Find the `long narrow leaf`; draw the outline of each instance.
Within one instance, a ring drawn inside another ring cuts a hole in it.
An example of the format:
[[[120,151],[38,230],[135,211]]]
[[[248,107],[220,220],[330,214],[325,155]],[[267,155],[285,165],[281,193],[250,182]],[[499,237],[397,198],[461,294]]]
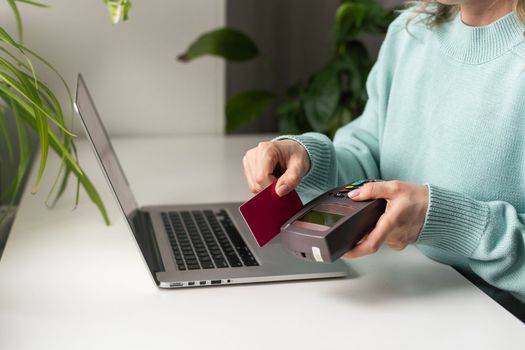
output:
[[[6,144],[9,160],[12,161],[14,156],[13,155],[13,151],[12,140],[10,136],[5,122],[6,120],[5,109],[1,108],[0,109],[0,133],[4,140],[5,145]]]
[[[30,0],[7,0],[16,21],[18,40],[15,39],[0,25],[0,44],[3,43],[0,49],[4,57],[0,56],[0,99],[8,102],[16,123],[20,152],[20,159],[15,178],[8,189],[11,201],[21,189],[22,181],[28,170],[32,154],[31,150],[32,146],[27,130],[29,126],[37,132],[40,145],[40,161],[32,191],[35,191],[43,176],[50,146],[61,158],[61,164],[49,195],[53,194],[60,183],[54,203],[64,192],[71,174],[75,175],[77,182],[75,197],[75,208],[78,204],[81,185],[102,215],[105,222],[109,225],[109,219],[104,205],[97,191],[78,163],[75,145],[73,141],[74,135],[67,129],[63,110],[53,91],[39,81],[30,56],[41,62],[50,69],[60,78],[69,98],[69,112],[73,122],[73,100],[71,92],[64,78],[53,66],[39,55],[22,45],[23,37],[23,27],[19,7],[20,3],[41,7],[49,7],[45,4]],[[13,151],[10,145],[11,138],[5,125],[5,116],[3,109],[0,113],[0,137],[4,138],[11,158]],[[123,17],[126,21],[131,2],[127,0],[118,0],[123,6]],[[52,129],[51,124],[55,125],[59,130]]]
[[[12,99],[30,115],[34,110],[26,103],[15,94],[12,93],[9,88],[4,85],[5,84],[0,84],[0,91],[7,96]],[[66,160],[71,163],[72,166],[75,167],[75,173],[79,173],[82,174],[82,171],[76,162],[76,160],[72,158],[69,152],[64,145],[60,143],[56,135],[52,134],[54,136],[49,138],[55,138],[60,144],[56,146],[65,151]],[[36,128],[35,121],[32,116],[30,122],[32,122],[31,126]],[[26,121],[30,118],[27,116]],[[62,152],[58,153],[62,155]]]
[[[64,156],[62,155],[60,164],[59,169],[50,190],[49,191],[45,201],[48,207],[52,207],[53,204],[49,204],[49,200],[50,200],[60,181],[61,176],[65,170],[66,164],[64,158]]]
[[[37,79],[36,74],[36,72],[32,63],[29,57],[26,55],[22,45],[18,43],[1,27],[0,28],[0,41],[2,41],[12,46],[17,49],[17,50],[25,59],[29,67],[36,84]]]
[[[69,104],[69,108],[72,118],[74,109],[73,104],[73,99],[71,91],[63,76],[60,74],[56,68],[41,56],[26,47],[22,46],[22,49],[29,54],[34,57],[50,69],[58,76],[62,83],[66,91],[68,98]]]
[[[38,81],[38,87],[41,92],[41,96],[55,112],[56,118],[53,118],[61,125],[65,125],[65,120],[60,103],[58,101],[52,91],[45,85]],[[62,157],[61,165],[57,173],[56,178],[46,200],[46,204],[54,193],[62,174],[62,181],[57,193],[54,198],[52,203],[47,205],[51,207],[55,206],[57,201],[62,195],[66,188],[70,172],[66,167],[66,171],[64,174],[65,161]],[[72,95],[68,85],[58,71],[47,61],[32,51],[25,49],[27,51],[45,64],[58,75],[69,97],[70,105],[70,111],[73,112]],[[66,149],[72,149],[76,160],[76,150],[71,136],[60,130],[62,135],[62,140]],[[79,200],[80,181],[77,180],[75,200],[75,207],[78,206]],[[24,62],[23,62],[6,50],[6,52],[10,57],[19,64],[28,69]],[[21,72],[28,78],[31,78],[28,74]]]
[[[12,110],[17,130],[18,137],[19,151],[19,162],[16,174],[14,179],[11,185],[9,190],[11,199],[11,205],[12,205],[18,194],[21,188],[22,183],[29,165],[31,158],[31,143],[26,126],[24,122],[20,116],[19,110],[16,104],[11,99],[10,103]]]
[[[49,127],[45,116],[41,112],[42,103],[37,90],[27,81],[23,81],[26,90],[30,96],[34,109],[33,113],[36,123],[36,129],[39,136],[40,150],[40,161],[36,179],[32,189],[32,193],[35,193],[38,186],[43,176],[46,166],[49,148],[49,133],[52,133],[52,131]]]
[[[21,17],[16,3],[15,0],[7,0],[8,3],[11,8],[14,15],[17,27],[17,29],[20,45],[23,41],[23,27]]]
[[[104,220],[106,224],[110,224],[109,216],[102,200],[96,189],[89,179],[81,170],[77,172],[78,164],[72,160],[71,155],[65,157],[68,166],[75,174],[84,188],[86,192],[92,201],[97,207],[102,215]],[[63,146],[60,142],[56,137],[50,137],[50,146],[58,153],[66,151]]]
[[[43,8],[49,8],[49,5],[38,2],[36,2],[28,0],[14,0],[18,2],[27,4]]]
[[[49,131],[49,127],[47,123],[46,116],[42,114],[44,107],[37,90],[38,84],[33,85],[33,81],[28,79],[23,75],[16,71],[12,72],[17,76],[21,84],[5,74],[0,73],[0,78],[7,82],[22,95],[26,97],[32,104],[33,109],[32,114],[34,116],[37,134],[40,145],[40,161],[37,176],[32,191],[34,193],[43,176],[46,166],[49,147],[49,139],[48,135]]]
[[[48,110],[40,104],[36,103],[34,99],[33,99],[26,93],[26,89],[19,84],[18,82],[8,75],[0,72],[0,79],[2,79],[11,87],[24,98],[30,102],[31,106],[35,108],[40,112],[44,114],[48,119],[65,133],[71,136],[76,136],[73,134],[62,125],[56,121],[52,115],[53,113]],[[3,59],[0,56],[0,63],[5,63]],[[19,75],[19,72],[15,73]]]
[[[61,156],[64,155],[67,167],[75,174],[78,179],[93,203],[96,205],[104,219],[105,223],[109,225],[110,221],[104,204],[96,189],[89,179],[84,173],[73,157],[60,141],[55,134],[51,133],[49,136],[49,144],[54,151]],[[36,127],[34,119],[27,113],[20,113],[21,116],[27,124],[34,128]]]

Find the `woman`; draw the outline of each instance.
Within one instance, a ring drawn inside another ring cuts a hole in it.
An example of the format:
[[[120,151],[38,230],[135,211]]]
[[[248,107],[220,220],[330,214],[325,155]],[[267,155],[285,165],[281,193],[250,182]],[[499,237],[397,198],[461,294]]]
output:
[[[362,178],[380,178],[388,181],[368,184],[348,194],[354,200],[385,198],[388,203],[386,211],[370,234],[344,256],[354,258],[376,252],[383,243],[399,251],[412,243],[431,258],[475,273],[494,286],[512,292],[524,301],[525,295],[525,7],[525,0],[439,0],[435,1],[421,1],[397,18],[390,27],[376,64],[369,75],[367,86],[369,100],[361,117],[338,130],[333,142],[317,133],[281,137],[270,142],[264,142],[248,152],[243,160],[248,186],[256,193],[275,180],[272,173],[277,165],[286,170],[276,186],[279,195],[283,195],[296,187],[305,201],[330,188]]]

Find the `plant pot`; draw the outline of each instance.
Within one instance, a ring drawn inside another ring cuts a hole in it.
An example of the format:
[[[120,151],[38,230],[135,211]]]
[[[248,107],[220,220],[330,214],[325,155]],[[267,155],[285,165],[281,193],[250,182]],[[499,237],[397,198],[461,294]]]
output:
[[[0,206],[0,258],[4,248],[15,216],[17,208],[16,206],[6,207],[8,206]]]

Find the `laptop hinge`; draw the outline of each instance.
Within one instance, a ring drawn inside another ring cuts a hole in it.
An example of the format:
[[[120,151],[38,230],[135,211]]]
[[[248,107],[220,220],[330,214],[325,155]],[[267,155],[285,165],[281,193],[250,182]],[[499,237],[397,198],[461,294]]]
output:
[[[141,249],[147,264],[153,275],[157,272],[165,271],[160,252],[155,235],[151,218],[149,213],[139,210],[133,218],[133,224],[135,227],[137,241]]]

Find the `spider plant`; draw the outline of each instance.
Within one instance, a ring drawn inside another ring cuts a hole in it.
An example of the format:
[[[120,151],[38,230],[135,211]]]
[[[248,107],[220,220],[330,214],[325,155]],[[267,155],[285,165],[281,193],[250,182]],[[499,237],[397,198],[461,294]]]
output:
[[[50,148],[61,158],[60,166],[56,171],[56,178],[45,203],[52,208],[59,198],[63,195],[72,176],[76,178],[75,208],[79,201],[81,186],[100,212],[106,224],[109,224],[109,218],[103,202],[98,192],[78,162],[74,140],[75,136],[66,125],[71,125],[73,117],[72,94],[65,80],[55,68],[42,57],[23,44],[23,25],[18,5],[23,4],[45,8],[48,5],[28,0],[6,0],[16,20],[17,38],[13,38],[4,27],[0,27],[0,147],[5,148],[7,156],[0,159],[0,171],[12,167],[16,168],[15,176],[6,188],[0,191],[0,205],[12,206],[15,199],[21,190],[25,176],[30,168],[33,150],[32,133],[36,135],[39,147],[39,158],[36,178],[32,186],[32,193],[36,192],[44,174]],[[53,91],[40,79],[35,67],[36,62],[53,72],[61,81],[68,97],[68,105],[66,109],[60,104]],[[131,4],[130,0],[104,0],[108,8],[113,24],[121,19],[126,20]],[[8,125],[9,118],[13,121],[16,131],[14,135],[9,132]],[[0,223],[5,219],[5,215],[0,214]]]

